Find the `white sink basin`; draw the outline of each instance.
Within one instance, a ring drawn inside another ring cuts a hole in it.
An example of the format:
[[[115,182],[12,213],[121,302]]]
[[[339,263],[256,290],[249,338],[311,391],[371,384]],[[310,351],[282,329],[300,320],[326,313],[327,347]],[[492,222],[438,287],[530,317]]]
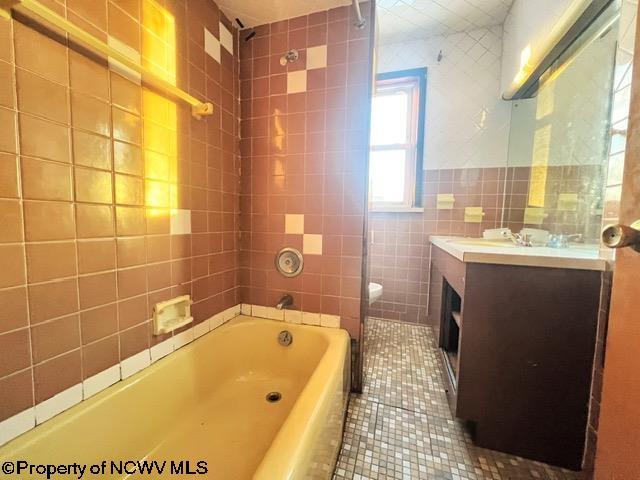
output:
[[[512,241],[508,240],[500,241],[502,240],[489,240],[477,238],[468,238],[463,239],[457,239],[451,240],[451,243],[455,243],[460,245],[492,247],[499,247],[514,248],[517,246]]]
[[[430,242],[463,262],[526,266],[596,270],[604,271],[607,266],[607,259],[601,254],[597,245],[572,245],[567,248],[552,248],[544,246],[538,246],[528,247],[516,245],[509,240],[488,240],[480,238],[473,238],[438,236],[431,236]]]

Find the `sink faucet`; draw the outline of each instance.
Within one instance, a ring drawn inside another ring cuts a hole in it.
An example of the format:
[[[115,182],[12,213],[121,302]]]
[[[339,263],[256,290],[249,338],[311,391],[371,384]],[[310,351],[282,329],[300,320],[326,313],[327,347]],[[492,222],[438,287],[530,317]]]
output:
[[[533,247],[531,240],[531,235],[518,233],[514,234],[509,232],[507,236],[513,243],[519,246],[529,247]]]
[[[556,235],[551,235],[548,241],[547,246],[553,248],[568,248],[570,241],[577,242],[583,242],[584,240],[582,234],[572,234],[570,235],[558,234]]]
[[[293,297],[289,294],[284,294],[278,303],[275,308],[279,310],[281,310],[288,306],[293,305]]]

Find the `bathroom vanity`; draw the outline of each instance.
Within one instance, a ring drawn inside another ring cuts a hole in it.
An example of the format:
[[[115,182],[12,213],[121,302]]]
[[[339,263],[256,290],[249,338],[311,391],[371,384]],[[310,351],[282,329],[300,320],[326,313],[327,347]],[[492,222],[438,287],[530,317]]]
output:
[[[559,249],[517,247],[509,243],[447,237],[432,237],[432,286],[441,283],[442,297],[440,304],[430,307],[430,321],[439,326],[439,343],[445,367],[445,382],[452,415],[468,422],[475,442],[479,446],[509,453],[577,470],[581,469],[586,435],[602,271],[606,266],[606,261],[598,257],[597,252],[579,248]]]

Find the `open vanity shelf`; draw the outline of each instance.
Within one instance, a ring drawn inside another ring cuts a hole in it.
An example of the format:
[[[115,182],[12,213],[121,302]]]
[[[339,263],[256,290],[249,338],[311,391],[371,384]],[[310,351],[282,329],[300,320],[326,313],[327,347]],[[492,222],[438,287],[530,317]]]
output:
[[[444,377],[449,402],[453,415],[468,422],[476,445],[577,470],[581,468],[586,434],[601,275],[601,271],[464,262],[434,245],[432,249],[433,274],[442,278],[442,299],[440,308],[431,309],[431,322],[439,325],[439,341],[444,367]]]

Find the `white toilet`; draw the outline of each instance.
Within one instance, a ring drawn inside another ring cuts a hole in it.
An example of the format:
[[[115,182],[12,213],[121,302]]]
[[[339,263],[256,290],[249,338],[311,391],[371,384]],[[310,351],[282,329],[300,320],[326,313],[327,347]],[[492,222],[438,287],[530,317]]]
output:
[[[370,305],[374,303],[381,297],[383,292],[383,288],[382,285],[373,282],[368,284],[369,292],[369,305]]]

